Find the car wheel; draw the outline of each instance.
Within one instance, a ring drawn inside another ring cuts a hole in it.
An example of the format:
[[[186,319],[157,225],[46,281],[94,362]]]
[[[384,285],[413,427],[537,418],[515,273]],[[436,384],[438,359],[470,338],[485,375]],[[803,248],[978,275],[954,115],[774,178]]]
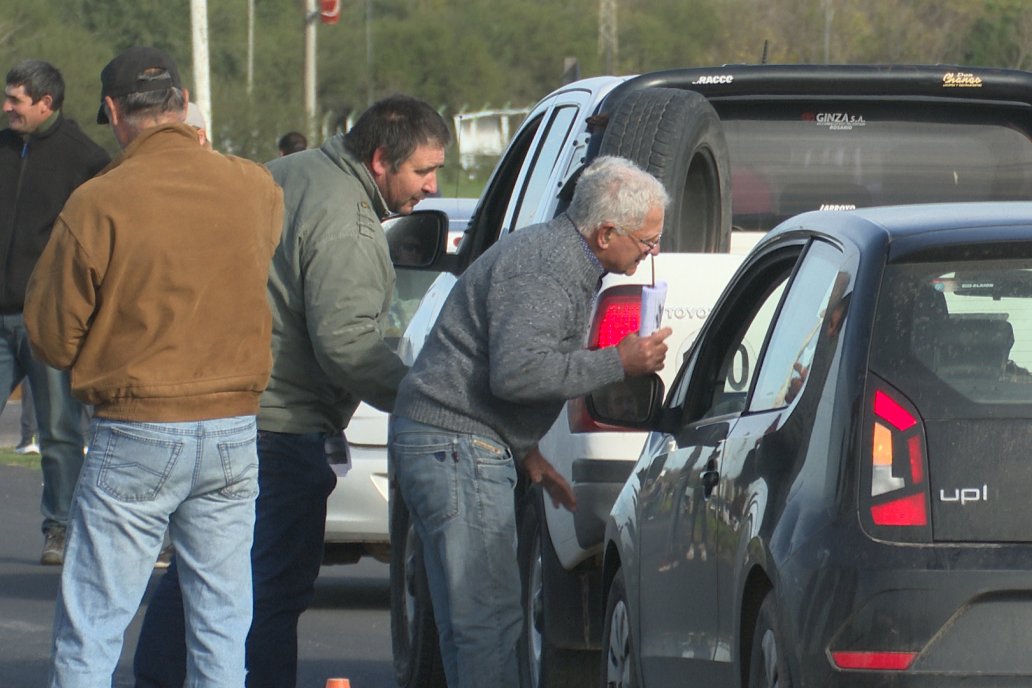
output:
[[[433,612],[424,569],[421,544],[410,524],[407,508],[397,491],[392,486],[390,530],[392,541],[390,568],[390,594],[391,630],[394,666],[397,683],[402,688],[446,688],[446,684]]]
[[[626,589],[622,570],[618,570],[611,583],[607,597],[607,602],[603,633],[602,685],[608,688],[635,688],[639,685],[636,660],[627,605]]]
[[[768,593],[759,610],[751,643],[748,688],[791,688],[792,683],[785,658],[785,654],[788,648],[784,635],[780,629],[776,605],[773,594]]]
[[[542,509],[540,489],[535,487],[527,493],[520,515],[518,556],[522,586],[521,599],[524,612],[523,628],[518,648],[521,688],[592,688],[597,685],[598,652],[587,651],[559,648],[551,636],[548,615],[550,611],[544,601],[545,568],[543,564],[542,547],[552,547]]]
[[[663,88],[649,88],[627,94],[617,105],[606,126],[599,155],[618,155],[632,160],[662,181],[672,200],[666,211],[661,250],[673,252],[728,252],[730,245],[731,217],[730,163],[727,144],[718,115],[704,96],[692,91]]]

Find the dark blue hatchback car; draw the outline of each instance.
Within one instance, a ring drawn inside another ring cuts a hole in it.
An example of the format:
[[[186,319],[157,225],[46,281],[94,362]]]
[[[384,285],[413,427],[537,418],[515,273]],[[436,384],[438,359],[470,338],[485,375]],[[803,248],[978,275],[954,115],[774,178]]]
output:
[[[641,456],[611,512],[604,557],[606,608],[603,686],[879,686],[1032,686],[1032,202],[909,206],[799,215],[776,228],[752,251],[726,290],[682,364],[666,400],[660,403],[659,383],[614,387],[594,395],[589,405],[598,420],[651,429]]]

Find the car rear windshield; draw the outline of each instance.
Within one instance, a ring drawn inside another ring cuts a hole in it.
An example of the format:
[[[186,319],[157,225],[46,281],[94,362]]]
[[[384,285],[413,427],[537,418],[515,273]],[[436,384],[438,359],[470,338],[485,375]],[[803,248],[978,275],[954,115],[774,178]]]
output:
[[[1016,200],[1032,199],[1032,142],[1028,128],[1031,121],[1027,108],[1001,105],[937,102],[881,102],[870,100],[801,102],[793,100],[762,103],[714,102],[721,117],[729,145],[734,203],[733,224],[736,229],[763,231],[800,212],[821,209],[851,209],[868,206],[953,201]]]
[[[936,418],[998,414],[1026,416],[1032,409],[1032,258],[890,265],[886,269],[880,293],[872,339],[871,369],[909,397],[927,418]]]

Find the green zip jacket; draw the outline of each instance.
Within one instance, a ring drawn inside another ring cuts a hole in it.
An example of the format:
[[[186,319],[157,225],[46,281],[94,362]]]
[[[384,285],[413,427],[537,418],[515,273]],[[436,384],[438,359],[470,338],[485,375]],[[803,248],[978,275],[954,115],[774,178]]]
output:
[[[332,432],[346,427],[360,400],[386,412],[392,411],[397,388],[407,369],[382,338],[396,277],[380,220],[388,214],[385,204],[366,166],[344,148],[342,135],[333,136],[318,149],[296,153],[270,162],[267,166],[284,190],[285,218],[281,242],[273,258],[267,290],[273,318],[272,345],[273,367],[269,385],[262,396],[258,423],[261,430],[287,433]]]

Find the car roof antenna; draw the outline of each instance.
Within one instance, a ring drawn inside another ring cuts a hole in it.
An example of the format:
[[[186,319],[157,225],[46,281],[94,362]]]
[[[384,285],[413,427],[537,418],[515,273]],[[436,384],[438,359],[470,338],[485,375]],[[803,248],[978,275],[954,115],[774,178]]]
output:
[[[760,63],[762,64],[766,64],[768,60],[768,55],[769,39],[765,39],[763,44],[763,48]]]

